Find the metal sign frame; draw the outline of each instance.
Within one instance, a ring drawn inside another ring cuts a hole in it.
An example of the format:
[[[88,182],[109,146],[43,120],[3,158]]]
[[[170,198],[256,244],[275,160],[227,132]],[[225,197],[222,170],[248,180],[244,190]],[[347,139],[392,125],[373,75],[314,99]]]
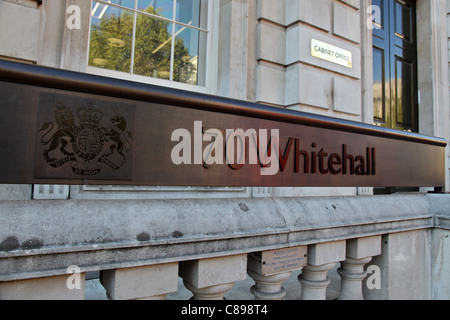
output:
[[[444,139],[388,129],[361,123],[214,96],[87,74],[5,61],[0,62],[0,183],[11,184],[21,183],[101,185],[194,186],[292,186],[317,187],[329,186],[386,187],[431,187],[442,188],[445,184],[445,151],[446,143]]]

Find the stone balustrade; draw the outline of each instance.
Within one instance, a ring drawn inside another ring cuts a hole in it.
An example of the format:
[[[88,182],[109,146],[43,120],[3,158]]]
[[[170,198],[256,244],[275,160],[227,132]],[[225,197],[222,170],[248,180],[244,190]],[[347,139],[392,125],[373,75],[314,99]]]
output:
[[[223,300],[226,294],[236,282],[246,280],[248,274],[256,283],[249,290],[254,296],[256,300],[280,300],[287,294],[282,285],[297,270],[302,270],[299,280],[298,290],[301,291],[301,299],[308,300],[325,300],[327,286],[330,282],[326,273],[333,268],[337,262],[347,263],[350,258],[345,256],[346,240],[310,245],[307,250],[308,254],[298,256],[289,252],[300,249],[306,249],[306,246],[269,251],[269,258],[278,255],[280,261],[270,262],[283,270],[277,272],[272,269],[270,274],[263,270],[265,262],[254,257],[262,253],[243,254],[137,267],[104,270],[100,272],[100,282],[104,288],[107,300],[160,300],[165,299],[167,294],[178,292],[178,277],[182,277],[185,288],[192,293],[191,300]],[[81,272],[59,276],[4,282],[0,283],[0,299],[84,299],[86,273]],[[342,271],[338,271],[342,278],[342,289],[340,298],[353,299],[362,298],[362,281],[365,276],[358,277],[363,272],[355,272],[350,267]],[[358,243],[366,243],[374,238],[380,240],[380,237],[372,237],[346,241],[354,246]],[[361,259],[356,259],[358,267],[369,261],[371,257]],[[355,275],[358,276],[356,285],[345,285],[349,281],[355,281]],[[295,259],[303,261],[299,264],[295,263]],[[382,245],[378,240],[378,250]]]
[[[0,215],[0,234],[10,235],[0,243],[0,299],[84,299],[86,273],[100,270],[100,281],[104,288],[108,299],[164,299],[167,295],[179,291],[180,277],[185,288],[191,292],[193,300],[222,300],[235,283],[252,279],[254,283],[247,288],[257,300],[281,300],[287,293],[282,284],[296,274],[298,278],[297,287],[300,299],[311,300],[327,299],[331,270],[340,276],[338,299],[445,299],[449,290],[444,281],[449,275],[448,269],[437,267],[448,259],[442,255],[449,247],[448,198],[444,195],[400,195],[396,196],[367,196],[347,198],[306,198],[225,200],[189,200],[190,210],[180,211],[180,200],[171,205],[169,201],[135,201],[130,209],[126,201],[98,202],[95,209],[82,201],[43,202],[35,201],[18,207],[11,201],[0,202],[0,211],[9,213],[8,217]],[[70,227],[68,214],[70,208],[75,219]],[[403,283],[405,273],[410,281]],[[203,210],[206,202],[209,212]],[[24,223],[35,220],[36,224]],[[323,216],[328,209],[331,214]]]

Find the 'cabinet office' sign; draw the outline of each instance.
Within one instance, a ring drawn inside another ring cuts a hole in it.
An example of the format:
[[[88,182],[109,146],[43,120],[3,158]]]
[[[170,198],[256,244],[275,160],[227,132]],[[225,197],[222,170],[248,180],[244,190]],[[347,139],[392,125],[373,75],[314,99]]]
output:
[[[193,186],[354,187],[442,187],[445,183],[445,140],[328,117],[213,96],[86,74],[10,62],[0,61],[0,169],[0,183],[41,184],[77,184],[151,186]]]
[[[312,38],[311,43],[311,53],[314,57],[334,63],[348,68],[352,68],[352,53],[349,51],[343,49],[321,41]]]

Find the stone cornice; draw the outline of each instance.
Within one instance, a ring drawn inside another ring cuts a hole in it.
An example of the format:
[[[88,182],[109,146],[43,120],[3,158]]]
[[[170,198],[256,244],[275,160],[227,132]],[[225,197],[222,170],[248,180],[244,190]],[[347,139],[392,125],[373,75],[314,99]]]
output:
[[[348,239],[413,230],[437,228],[450,229],[450,213],[446,213],[450,199],[448,195],[401,194],[384,196],[289,198],[173,200],[63,201],[0,201],[0,245],[0,281],[65,274],[67,267],[74,264],[80,266],[83,272],[90,271],[147,265],[262,251],[293,246]]]

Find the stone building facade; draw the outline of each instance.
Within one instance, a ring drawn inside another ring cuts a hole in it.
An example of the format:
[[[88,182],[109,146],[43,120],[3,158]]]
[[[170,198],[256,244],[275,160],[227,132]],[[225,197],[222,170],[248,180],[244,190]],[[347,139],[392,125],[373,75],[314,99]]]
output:
[[[445,188],[436,194],[431,188],[393,189],[368,187],[170,186],[144,186],[44,184],[4,184],[0,186],[0,299],[83,299],[86,274],[98,272],[108,296],[113,299],[160,298],[177,291],[179,276],[196,298],[222,298],[235,282],[251,277],[257,283],[250,289],[256,298],[278,299],[283,297],[282,283],[296,270],[302,269],[298,285],[304,299],[324,299],[332,272],[341,279],[339,297],[346,299],[448,299],[450,295],[449,221],[450,155],[447,146],[445,158]],[[88,0],[0,0],[0,60],[102,76],[244,101],[344,120],[413,132],[450,141],[449,83],[450,1],[440,0],[276,0],[135,0],[94,1]],[[306,257],[299,265],[269,274],[263,272],[261,257],[289,249],[304,250]],[[351,57],[351,65],[328,60],[322,54],[335,49]],[[140,27],[152,23],[150,30],[164,24],[165,39],[145,34]],[[82,289],[71,289],[68,280],[75,273],[81,276]],[[403,57],[398,51],[399,46],[395,41],[414,44]],[[367,275],[379,276],[379,286],[370,286]],[[150,52],[145,50],[149,36],[156,43]],[[100,46],[96,39],[108,33],[106,45]],[[152,59],[152,68],[141,61],[142,57]]]

